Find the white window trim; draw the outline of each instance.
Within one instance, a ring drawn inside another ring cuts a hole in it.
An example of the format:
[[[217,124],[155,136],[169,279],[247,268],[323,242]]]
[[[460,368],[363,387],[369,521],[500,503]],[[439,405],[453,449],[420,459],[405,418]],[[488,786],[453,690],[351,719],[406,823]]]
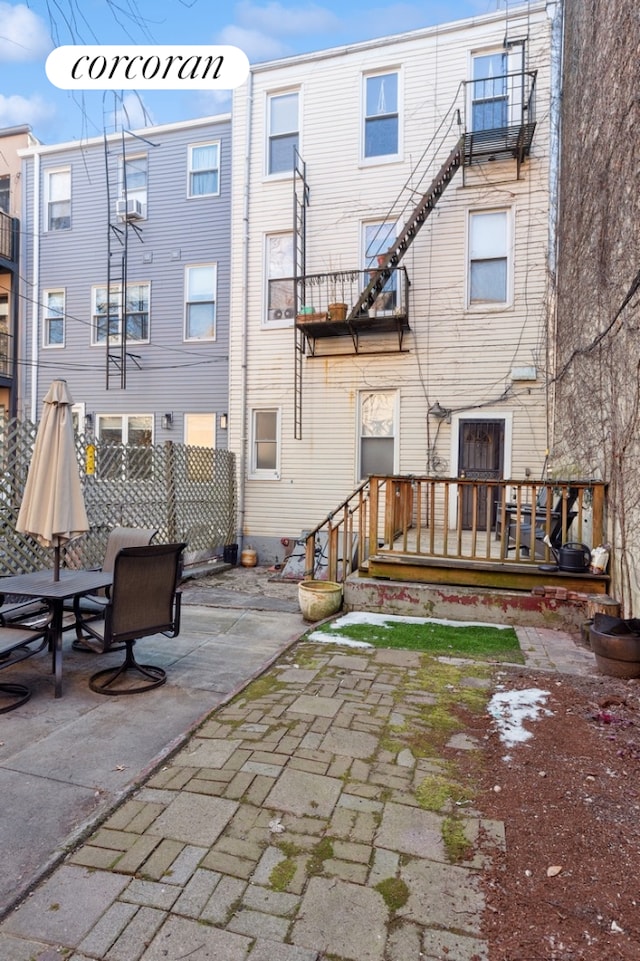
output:
[[[106,282],[92,285],[91,290],[91,347],[105,348],[107,344],[107,339],[100,340],[96,339],[97,327],[95,320],[97,315],[96,310],[96,292],[98,288],[107,288]],[[147,325],[148,335],[145,339],[139,339],[127,338],[127,344],[146,344],[150,343],[151,320],[151,282],[148,280],[135,281],[131,280],[127,282],[127,286],[146,286],[149,292],[148,299],[148,321]],[[119,336],[109,338],[109,346],[119,346],[121,343],[121,336]],[[120,317],[120,330],[122,330],[123,317]],[[120,288],[122,284],[118,283],[111,286]]]
[[[398,66],[391,66],[383,68],[364,71],[361,76],[360,101],[360,166],[367,167],[390,163],[396,163],[402,160],[404,151],[403,138],[403,114],[404,92],[404,74],[402,68]],[[367,80],[373,77],[395,73],[397,77],[397,98],[398,132],[397,152],[393,154],[388,154],[372,157],[365,156],[366,124],[366,92]]]
[[[44,171],[44,232],[57,233],[64,230],[70,230],[72,225],[72,192],[73,188],[72,179],[72,170],[71,165],[65,165],[63,166],[48,168]],[[62,228],[49,228],[49,214],[50,192],[51,176],[56,174],[69,173],[69,227]]]
[[[373,393],[395,392],[393,415],[394,431],[393,439],[394,443],[393,447],[394,453],[393,473],[397,474],[400,470],[400,390],[394,386],[382,387],[362,389],[358,391],[355,431],[356,432],[355,485],[361,483],[362,479],[361,472],[362,450],[361,446],[362,438],[362,402],[364,397]]]
[[[515,247],[514,228],[515,216],[513,207],[494,207],[490,208],[468,209],[467,215],[465,245],[465,299],[466,311],[470,313],[491,313],[500,312],[513,307],[514,303],[514,255]],[[474,214],[506,213],[506,257],[507,261],[506,278],[506,300],[502,302],[471,303],[470,277],[471,271],[471,221]]]
[[[196,142],[188,145],[187,187],[187,199],[194,200],[200,200],[209,197],[220,196],[221,188],[221,141],[217,139]],[[192,167],[192,157],[194,148],[206,146],[217,146],[218,155],[217,160],[218,184],[218,189],[212,193],[196,194],[191,194],[191,174],[195,172]]]
[[[189,264],[185,266],[184,275],[184,306],[183,329],[183,341],[186,343],[211,343],[217,341],[217,333],[218,277],[217,262],[204,262],[202,263]],[[187,312],[188,300],[188,278],[190,269],[198,267],[212,267],[214,272],[214,298],[213,302],[214,306],[214,332],[212,337],[188,337],[187,332],[188,310]]]
[[[274,230],[264,234],[263,243],[263,308],[261,322],[261,328],[271,330],[289,328],[293,327],[295,320],[293,313],[295,309],[295,302],[292,311],[292,316],[289,318],[285,317],[273,320],[269,319],[269,281],[280,279],[269,275],[269,242],[270,238],[278,236],[292,236],[294,248],[295,246],[295,237],[291,230]],[[293,286],[293,277],[294,265],[292,261],[292,288]]]
[[[258,480],[274,480],[279,481],[281,478],[281,465],[282,443],[281,435],[282,417],[281,408],[275,406],[265,405],[250,409],[250,444],[249,479]],[[270,469],[257,469],[255,461],[255,426],[256,414],[262,412],[275,412],[277,416],[276,431],[276,467],[274,470]]]
[[[66,289],[63,287],[54,287],[43,290],[42,305],[42,348],[47,350],[64,348],[66,343]],[[50,315],[48,308],[48,298],[50,294],[62,294],[63,305],[62,308],[63,314],[62,319],[63,333],[62,344],[50,343],[47,338],[48,328],[47,321]]]
[[[270,103],[272,99],[292,94],[298,94],[298,114],[297,123],[298,151],[302,157],[303,146],[302,141],[302,128],[301,119],[303,115],[302,86],[293,86],[295,87],[265,91],[264,111],[265,123],[264,154],[264,180],[273,181],[291,180],[292,170],[273,173],[269,172],[270,121]]]

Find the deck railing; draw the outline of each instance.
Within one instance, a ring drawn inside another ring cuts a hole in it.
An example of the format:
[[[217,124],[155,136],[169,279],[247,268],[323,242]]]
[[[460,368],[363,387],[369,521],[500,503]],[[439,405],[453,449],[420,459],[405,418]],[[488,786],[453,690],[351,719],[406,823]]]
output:
[[[592,480],[565,480],[541,481],[502,479],[497,480],[394,475],[374,475],[362,484],[306,536],[305,576],[314,577],[316,557],[324,551],[327,561],[323,576],[342,582],[355,570],[365,568],[370,555],[430,558],[434,561],[468,561],[470,565],[481,562],[504,566],[555,562],[553,550],[568,542],[582,543],[592,548],[605,540],[605,509],[606,483]]]

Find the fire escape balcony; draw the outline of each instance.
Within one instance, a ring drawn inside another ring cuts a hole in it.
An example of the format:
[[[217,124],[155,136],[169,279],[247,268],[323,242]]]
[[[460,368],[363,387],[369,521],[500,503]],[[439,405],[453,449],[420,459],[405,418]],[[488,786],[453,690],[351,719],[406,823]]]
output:
[[[0,211],[0,266],[10,268],[15,265],[17,258],[17,245],[18,223],[17,219],[9,215],[3,211]]]
[[[468,113],[464,143],[464,166],[494,161],[516,159],[518,178],[521,165],[529,155],[536,126],[535,107],[536,71],[519,71],[466,82]]]
[[[408,296],[410,284],[405,267],[387,268],[388,278],[379,293],[372,297],[370,302],[358,306],[362,293],[378,273],[377,269],[333,271],[329,273],[308,275],[298,278],[296,328],[305,336],[308,356],[315,356],[317,339],[350,336],[356,353],[362,351],[362,338],[368,335],[395,334],[394,350],[403,351],[403,334],[410,330]]]

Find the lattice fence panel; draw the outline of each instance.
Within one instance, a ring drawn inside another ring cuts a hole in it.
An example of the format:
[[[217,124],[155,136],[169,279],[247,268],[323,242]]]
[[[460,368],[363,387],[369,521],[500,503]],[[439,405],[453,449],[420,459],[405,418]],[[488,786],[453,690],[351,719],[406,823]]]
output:
[[[100,566],[109,532],[114,526],[132,526],[156,529],[155,542],[186,541],[185,560],[187,564],[212,557],[234,539],[236,512],[235,457],[229,452],[168,443],[152,446],[102,444],[77,436],[77,454],[90,530],[64,549],[62,563],[70,567]],[[34,540],[17,533],[15,526],[30,463],[37,425],[13,420],[3,423],[0,433],[0,573],[9,574],[52,566],[52,552],[39,546]]]

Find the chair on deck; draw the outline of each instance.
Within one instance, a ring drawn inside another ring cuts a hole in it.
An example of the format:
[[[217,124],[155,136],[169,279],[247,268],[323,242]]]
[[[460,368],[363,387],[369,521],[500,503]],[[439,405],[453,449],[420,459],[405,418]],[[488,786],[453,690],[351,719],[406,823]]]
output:
[[[0,670],[4,670],[19,662],[39,653],[49,647],[49,630],[51,622],[51,613],[50,612],[31,619],[31,624],[27,621],[23,623],[11,622],[0,627]],[[6,713],[24,704],[31,697],[31,689],[22,683],[4,682],[0,684],[0,714]]]
[[[561,490],[552,508],[547,510],[548,487],[544,487],[539,491],[535,507],[535,521],[533,521],[534,511],[530,505],[506,505],[507,531],[505,543],[505,552],[515,548],[515,540],[519,520],[520,548],[525,555],[529,553],[533,533],[535,556],[542,557],[546,555],[545,540],[547,533],[552,547],[556,550],[561,547],[564,538],[578,513],[573,509],[578,497],[578,489],[570,486],[566,492]],[[563,502],[566,498],[566,506],[563,513]]]
[[[113,572],[115,559],[120,550],[126,547],[144,546],[150,544],[157,531],[153,529],[149,529],[129,527],[116,527],[109,534],[102,566],[102,570],[106,572]],[[78,619],[80,611],[85,622],[93,614],[95,618],[103,617],[108,598],[109,589],[105,588],[98,593],[85,595],[76,598],[72,603],[75,619],[76,638],[72,644],[73,650],[92,653],[92,649],[83,642],[81,632],[78,627]]]
[[[94,614],[84,619],[82,612],[78,613],[78,627],[94,650],[103,654],[115,650],[114,645],[125,644],[125,661],[118,666],[99,671],[91,676],[89,686],[94,692],[111,695],[139,693],[162,685],[166,680],[166,673],[161,667],[137,663],[133,651],[134,643],[144,637],[159,634],[174,638],[179,633],[181,595],[177,588],[181,572],[183,551],[187,543],[178,543],[130,547],[120,550],[115,559],[113,579],[102,620],[97,621]],[[142,679],[141,683],[132,685],[128,674]]]

